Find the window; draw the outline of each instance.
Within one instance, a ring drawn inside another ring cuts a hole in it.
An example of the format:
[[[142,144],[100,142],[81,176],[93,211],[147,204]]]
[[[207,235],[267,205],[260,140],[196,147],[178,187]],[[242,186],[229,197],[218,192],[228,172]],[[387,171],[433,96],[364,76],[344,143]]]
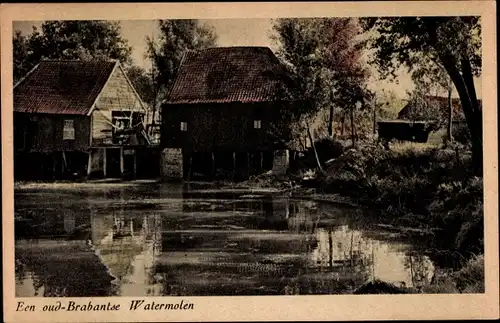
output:
[[[181,122],[180,129],[181,127],[181,131],[187,131],[187,122]]]
[[[112,111],[112,121],[113,125],[112,130],[112,144],[129,144],[130,137],[140,131],[143,120],[143,115],[140,113],[129,111]]]
[[[63,135],[63,140],[73,140],[75,139],[75,135],[74,120],[64,120]]]
[[[261,120],[254,120],[254,129],[261,129]]]

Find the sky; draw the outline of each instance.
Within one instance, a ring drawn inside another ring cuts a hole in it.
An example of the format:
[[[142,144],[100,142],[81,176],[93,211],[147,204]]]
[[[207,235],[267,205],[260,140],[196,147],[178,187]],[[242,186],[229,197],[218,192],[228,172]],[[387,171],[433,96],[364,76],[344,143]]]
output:
[[[277,46],[271,38],[272,30],[272,23],[271,19],[215,19],[211,20],[201,20],[199,21],[213,27],[218,37],[218,46],[267,46],[276,52]],[[146,36],[158,36],[158,29],[155,21],[151,20],[125,20],[120,22],[122,30],[122,36],[127,39],[133,49],[132,56],[135,64],[147,69],[151,68],[151,63],[144,58],[146,46],[145,40]],[[393,90],[399,97],[404,98],[407,91],[411,91],[414,87],[410,76],[403,68],[398,71],[397,83],[378,79],[376,68],[372,67],[372,76],[369,86],[372,90],[378,91],[383,90]],[[40,27],[41,22],[33,21],[16,21],[14,24],[14,30],[20,30],[24,34],[30,34],[33,26]],[[481,80],[477,79],[475,84],[480,98]],[[456,93],[452,96],[456,97]]]

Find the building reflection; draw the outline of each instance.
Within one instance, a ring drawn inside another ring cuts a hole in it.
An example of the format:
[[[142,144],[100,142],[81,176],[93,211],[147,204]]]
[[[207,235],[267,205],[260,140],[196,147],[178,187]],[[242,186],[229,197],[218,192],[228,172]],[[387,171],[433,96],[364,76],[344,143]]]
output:
[[[73,233],[76,227],[76,218],[74,213],[72,212],[66,212],[64,215],[64,230],[68,233]]]
[[[347,293],[369,279],[377,278],[390,282],[405,282],[408,287],[426,284],[433,269],[432,264],[424,255],[408,252],[407,245],[372,237],[364,229],[353,227],[344,219],[350,217],[338,208],[314,202],[254,195],[186,192],[181,189],[175,190],[160,189],[147,197],[144,192],[106,192],[104,198],[79,201],[78,207],[67,205],[56,210],[38,210],[46,221],[35,240],[20,239],[16,245],[16,293],[20,296],[108,296],[211,295],[318,294]]]
[[[94,217],[92,228],[93,244],[96,253],[115,279],[113,283],[119,287],[120,296],[160,295],[159,285],[154,284],[156,258],[161,255],[162,225],[160,214],[146,214],[141,217],[124,215],[123,207],[112,214],[106,216]]]

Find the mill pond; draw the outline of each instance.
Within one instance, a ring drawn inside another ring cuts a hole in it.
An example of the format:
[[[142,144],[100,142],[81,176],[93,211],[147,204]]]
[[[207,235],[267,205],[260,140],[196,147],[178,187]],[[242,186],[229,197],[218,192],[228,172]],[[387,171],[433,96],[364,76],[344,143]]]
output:
[[[144,296],[177,295],[181,296],[323,294],[350,294],[368,281],[378,279],[395,285],[418,288],[429,283],[446,268],[440,267],[438,257],[427,251],[422,241],[405,238],[364,221],[364,209],[293,198],[284,194],[218,189],[211,186],[180,184],[78,184],[30,184],[18,186],[15,191],[15,224],[16,292],[17,297],[46,296]]]

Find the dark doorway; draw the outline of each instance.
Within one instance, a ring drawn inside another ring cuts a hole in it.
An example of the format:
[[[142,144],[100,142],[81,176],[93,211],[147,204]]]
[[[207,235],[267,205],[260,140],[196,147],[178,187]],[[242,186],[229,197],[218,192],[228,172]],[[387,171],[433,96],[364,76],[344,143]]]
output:
[[[135,176],[135,161],[136,155],[135,157],[136,151],[133,149],[125,149],[123,159],[124,157],[124,177],[129,178],[134,178]]]
[[[121,177],[120,160],[121,150],[118,148],[110,148],[106,149],[106,173],[107,177]]]
[[[137,161],[136,170],[136,178],[155,178],[160,176],[160,156],[161,152],[159,149],[149,148],[144,148],[140,149],[136,149],[136,163]]]

